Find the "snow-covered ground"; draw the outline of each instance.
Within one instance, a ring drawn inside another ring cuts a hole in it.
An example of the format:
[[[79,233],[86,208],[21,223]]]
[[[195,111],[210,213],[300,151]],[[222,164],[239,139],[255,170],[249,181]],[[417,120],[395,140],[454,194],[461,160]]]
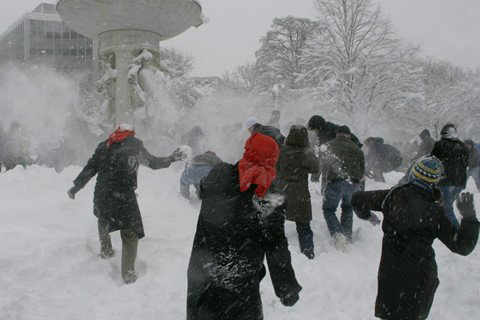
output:
[[[134,285],[122,285],[119,269],[121,244],[118,232],[112,235],[117,254],[112,260],[105,261],[97,257],[98,247],[96,221],[92,213],[93,181],[71,201],[65,193],[81,168],[68,168],[61,175],[50,169],[38,167],[20,168],[0,175],[0,320],[44,319],[79,320],[159,320],[185,319],[186,279],[187,266],[199,209],[199,203],[192,205],[178,195],[181,164],[159,172],[142,168],[139,177],[139,202],[143,215],[147,238],[140,241],[137,268],[139,279]],[[316,260],[310,261],[300,253],[294,225],[288,222],[286,226],[297,277],[303,288],[300,302],[293,308],[284,308],[274,295],[269,277],[262,282],[262,292],[265,320],[311,320],[315,319],[334,320],[358,320],[373,319],[373,311],[376,294],[376,274],[380,256],[382,232],[380,228],[354,218],[354,229],[359,229],[359,240],[353,244],[348,254],[338,252],[331,245],[321,210],[321,197],[314,193],[313,199]],[[441,283],[431,312],[431,319],[478,319],[480,315],[480,247],[467,258],[452,254],[437,240],[435,245]],[[368,189],[384,188],[395,183],[400,174],[392,174],[387,176],[388,186],[369,182]],[[469,189],[475,190],[470,180]],[[480,204],[477,196],[477,209]]]

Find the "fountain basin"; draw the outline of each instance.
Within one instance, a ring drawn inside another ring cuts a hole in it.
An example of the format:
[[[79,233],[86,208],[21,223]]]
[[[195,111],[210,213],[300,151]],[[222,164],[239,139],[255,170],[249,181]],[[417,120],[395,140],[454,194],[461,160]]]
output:
[[[156,40],[163,41],[174,37],[184,32],[193,26],[198,27],[203,23],[202,18],[202,9],[199,3],[194,0],[59,0],[57,3],[57,10],[61,16],[69,25],[73,29],[80,33],[92,38],[97,38],[102,34],[108,32],[122,30],[130,30],[145,31],[155,35]]]

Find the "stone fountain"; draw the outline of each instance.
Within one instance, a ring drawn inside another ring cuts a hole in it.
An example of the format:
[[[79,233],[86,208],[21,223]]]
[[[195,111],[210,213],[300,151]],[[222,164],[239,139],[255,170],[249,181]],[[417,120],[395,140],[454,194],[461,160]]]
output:
[[[160,59],[160,42],[174,37],[184,32],[193,26],[198,27],[203,24],[202,6],[196,0],[58,0],[57,5],[57,10],[64,21],[74,30],[99,41],[99,52],[104,70],[104,76],[97,84],[99,91],[104,94],[104,101],[102,105],[102,111],[105,117],[115,125],[123,123],[134,123],[134,111],[145,103],[145,94],[139,84],[139,70],[158,66]]]

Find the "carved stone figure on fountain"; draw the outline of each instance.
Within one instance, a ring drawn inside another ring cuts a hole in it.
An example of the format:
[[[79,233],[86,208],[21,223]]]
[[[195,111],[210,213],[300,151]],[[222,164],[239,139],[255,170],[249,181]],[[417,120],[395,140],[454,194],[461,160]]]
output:
[[[113,122],[115,113],[116,87],[116,78],[117,72],[115,68],[113,67],[116,55],[112,54],[108,56],[102,58],[102,65],[104,72],[104,74],[101,79],[96,82],[98,92],[102,93],[102,103],[100,107],[100,112],[104,121]]]
[[[146,94],[144,90],[139,83],[139,72],[142,67],[142,63],[134,59],[133,63],[129,66],[128,81],[129,79],[131,104],[136,115],[138,111],[145,110],[145,118],[149,116],[146,111]]]

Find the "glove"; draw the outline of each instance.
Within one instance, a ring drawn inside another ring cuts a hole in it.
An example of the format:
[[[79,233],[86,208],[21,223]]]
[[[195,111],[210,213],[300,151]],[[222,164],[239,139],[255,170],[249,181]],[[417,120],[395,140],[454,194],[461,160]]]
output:
[[[186,154],[181,148],[177,148],[179,149],[175,150],[171,156],[171,157],[174,162],[177,161],[181,161],[185,159],[186,159],[187,155]]]
[[[255,209],[261,213],[262,217],[266,217],[273,213],[274,212],[275,208],[272,204],[272,203],[264,199],[259,198],[255,195],[252,200]]]
[[[371,217],[367,220],[374,226],[380,225],[381,221],[375,213],[371,212]]]
[[[67,193],[70,198],[70,199],[74,200],[75,199],[75,195],[81,188],[77,187],[79,186],[75,186],[73,187],[67,191]]]
[[[456,197],[457,204],[456,204],[459,211],[463,218],[476,218],[476,214],[474,204],[474,198],[472,193],[466,192],[461,194]]]
[[[371,179],[373,179],[373,174],[368,171],[366,171],[365,174],[365,176]]]
[[[294,294],[287,295],[286,297],[280,299],[281,303],[285,306],[287,307],[291,307],[295,305],[299,299],[300,298],[298,293]]]
[[[320,180],[320,174],[312,174],[311,177],[311,182],[318,183]]]

